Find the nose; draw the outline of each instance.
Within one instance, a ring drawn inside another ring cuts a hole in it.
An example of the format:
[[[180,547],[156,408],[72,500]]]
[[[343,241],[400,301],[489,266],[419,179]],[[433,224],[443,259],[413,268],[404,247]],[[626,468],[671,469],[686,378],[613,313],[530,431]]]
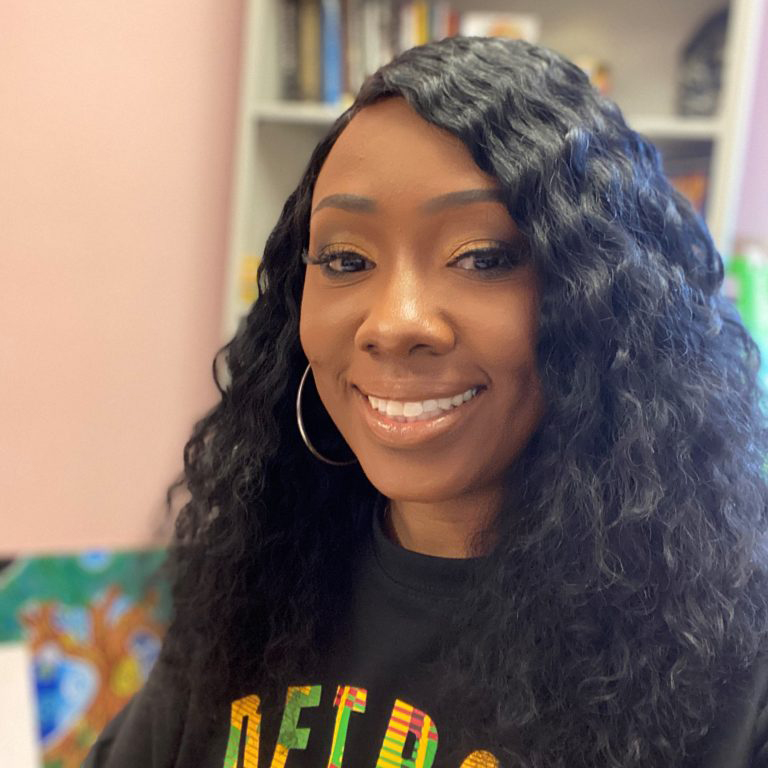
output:
[[[405,357],[420,351],[426,354],[443,355],[452,349],[456,342],[455,332],[441,299],[440,292],[434,283],[416,269],[404,267],[392,271],[388,276],[383,269],[371,293],[365,317],[356,332],[355,341],[357,348],[371,353]]]

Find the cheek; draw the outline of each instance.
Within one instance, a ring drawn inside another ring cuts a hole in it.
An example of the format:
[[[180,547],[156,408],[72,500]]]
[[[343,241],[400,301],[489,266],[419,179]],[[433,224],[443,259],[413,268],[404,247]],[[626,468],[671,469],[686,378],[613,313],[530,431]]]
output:
[[[543,398],[536,354],[538,327],[537,309],[533,301],[517,301],[492,311],[486,306],[482,331],[477,334],[474,346],[483,362],[500,398],[497,406],[510,412],[506,416],[515,420],[524,431],[535,426],[539,421],[543,408]]]
[[[482,310],[483,322],[475,337],[484,350],[484,359],[499,372],[505,370],[513,374],[515,370],[536,367],[536,347],[538,331],[538,322],[536,304],[531,300],[518,300],[508,302],[501,302],[495,305],[490,303],[482,308],[478,307],[478,311]]]
[[[352,348],[353,333],[350,329],[349,319],[337,302],[330,301],[322,290],[316,290],[307,279],[302,298],[299,326],[300,343],[311,368],[319,392],[332,396],[336,381],[349,364]]]
[[[310,321],[310,308],[304,298],[301,305],[299,327],[299,337],[301,346],[307,359],[311,364],[319,340],[318,339]]]
[[[349,358],[354,344],[355,332],[361,321],[368,300],[358,291],[335,288],[320,283],[314,271],[318,268],[311,268],[307,274],[304,285],[301,304],[299,329],[301,344],[310,363],[332,360],[340,363]]]
[[[305,291],[302,301],[299,328],[300,343],[308,362],[311,367],[309,388],[317,392],[306,398],[314,400],[318,395],[326,411],[330,413],[334,412],[333,395],[333,385],[335,365],[335,358],[332,341],[329,337],[323,322],[323,314],[317,311],[311,298]]]
[[[317,289],[313,285],[312,276],[308,273],[304,283],[300,310],[299,333],[301,346],[310,364],[314,366],[327,352],[328,340],[328,330],[326,326],[326,315],[323,311]]]

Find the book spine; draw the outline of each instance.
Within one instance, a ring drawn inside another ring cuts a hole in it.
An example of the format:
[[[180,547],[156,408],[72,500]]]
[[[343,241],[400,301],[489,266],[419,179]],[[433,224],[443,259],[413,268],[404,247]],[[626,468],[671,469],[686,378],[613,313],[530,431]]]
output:
[[[432,32],[432,39],[439,40],[449,36],[450,32],[449,22],[450,14],[450,8],[446,0],[437,0],[434,4],[434,12]]]
[[[278,65],[281,99],[294,100],[301,98],[299,79],[299,19],[298,0],[281,0],[278,11],[279,15],[279,26]]]
[[[393,11],[393,5],[392,0],[376,0],[380,8],[379,17],[380,61],[379,66],[388,62],[394,57],[394,48],[393,43],[395,31],[395,23],[396,15]]]
[[[321,56],[322,34],[320,12],[320,0],[298,0],[299,4],[299,77],[301,97],[306,100],[319,101],[322,97],[322,79],[321,74],[322,60]]]
[[[363,38],[364,72],[366,76],[376,71],[381,64],[380,39],[380,13],[381,5],[378,0],[363,0]]]
[[[429,42],[429,8],[427,0],[415,0],[413,7],[415,32],[413,45],[420,45]]]
[[[448,36],[455,36],[459,35],[461,26],[461,13],[452,7],[449,11],[449,17]]]
[[[402,52],[412,47],[415,35],[414,24],[414,5],[413,0],[404,0],[400,5],[398,11],[399,20],[398,29],[398,52]]]
[[[427,41],[431,41],[437,39],[435,33],[437,11],[435,5],[435,0],[427,0],[426,7],[427,5],[427,28],[426,33]]]
[[[340,0],[341,18],[341,34],[342,56],[342,94],[345,102],[349,102],[353,99],[354,95],[352,91],[349,75],[348,59],[349,43],[349,29],[348,25],[349,9],[349,0]]]
[[[346,7],[347,11],[346,17],[347,21],[346,52],[346,80],[348,84],[349,91],[352,95],[356,94],[362,84],[365,66],[364,53],[362,48],[363,28],[363,17],[362,0],[348,0]]]
[[[343,80],[343,72],[341,28],[341,11],[340,0],[322,0],[322,39],[323,61],[322,69],[323,79],[323,101],[330,104],[336,104],[340,102],[342,96]]]

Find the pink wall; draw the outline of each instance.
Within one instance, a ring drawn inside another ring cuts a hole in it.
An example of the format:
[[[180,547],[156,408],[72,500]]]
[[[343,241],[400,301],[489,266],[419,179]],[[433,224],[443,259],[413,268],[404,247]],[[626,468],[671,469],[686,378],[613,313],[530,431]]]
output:
[[[219,345],[239,67],[242,0],[164,0],[36,2],[5,0],[0,6],[0,221],[0,552],[64,550],[94,546],[131,547],[148,543],[162,514],[164,490],[182,466],[182,448],[194,422],[217,399],[209,368]]]
[[[763,14],[757,81],[755,85],[753,108],[746,153],[745,175],[740,202],[737,235],[741,237],[759,239],[768,242],[768,7]]]

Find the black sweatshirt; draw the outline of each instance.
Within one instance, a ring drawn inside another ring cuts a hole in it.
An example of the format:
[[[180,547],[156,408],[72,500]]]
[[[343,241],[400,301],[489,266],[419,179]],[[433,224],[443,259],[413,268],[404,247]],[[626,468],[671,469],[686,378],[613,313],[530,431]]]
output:
[[[102,733],[82,768],[327,768],[493,768],[499,764],[479,733],[458,751],[450,730],[440,729],[447,717],[435,708],[434,687],[426,663],[434,659],[447,621],[455,606],[456,595],[468,577],[474,561],[432,557],[408,551],[387,540],[376,515],[373,536],[354,567],[355,595],[346,621],[337,628],[336,641],[322,672],[311,679],[295,681],[277,706],[267,704],[255,693],[231,703],[231,726],[209,735],[188,714],[188,702],[176,700],[161,661],[156,664],[146,685]],[[700,768],[768,768],[768,662],[757,663],[747,683],[722,704],[722,712],[707,740],[706,756]]]

